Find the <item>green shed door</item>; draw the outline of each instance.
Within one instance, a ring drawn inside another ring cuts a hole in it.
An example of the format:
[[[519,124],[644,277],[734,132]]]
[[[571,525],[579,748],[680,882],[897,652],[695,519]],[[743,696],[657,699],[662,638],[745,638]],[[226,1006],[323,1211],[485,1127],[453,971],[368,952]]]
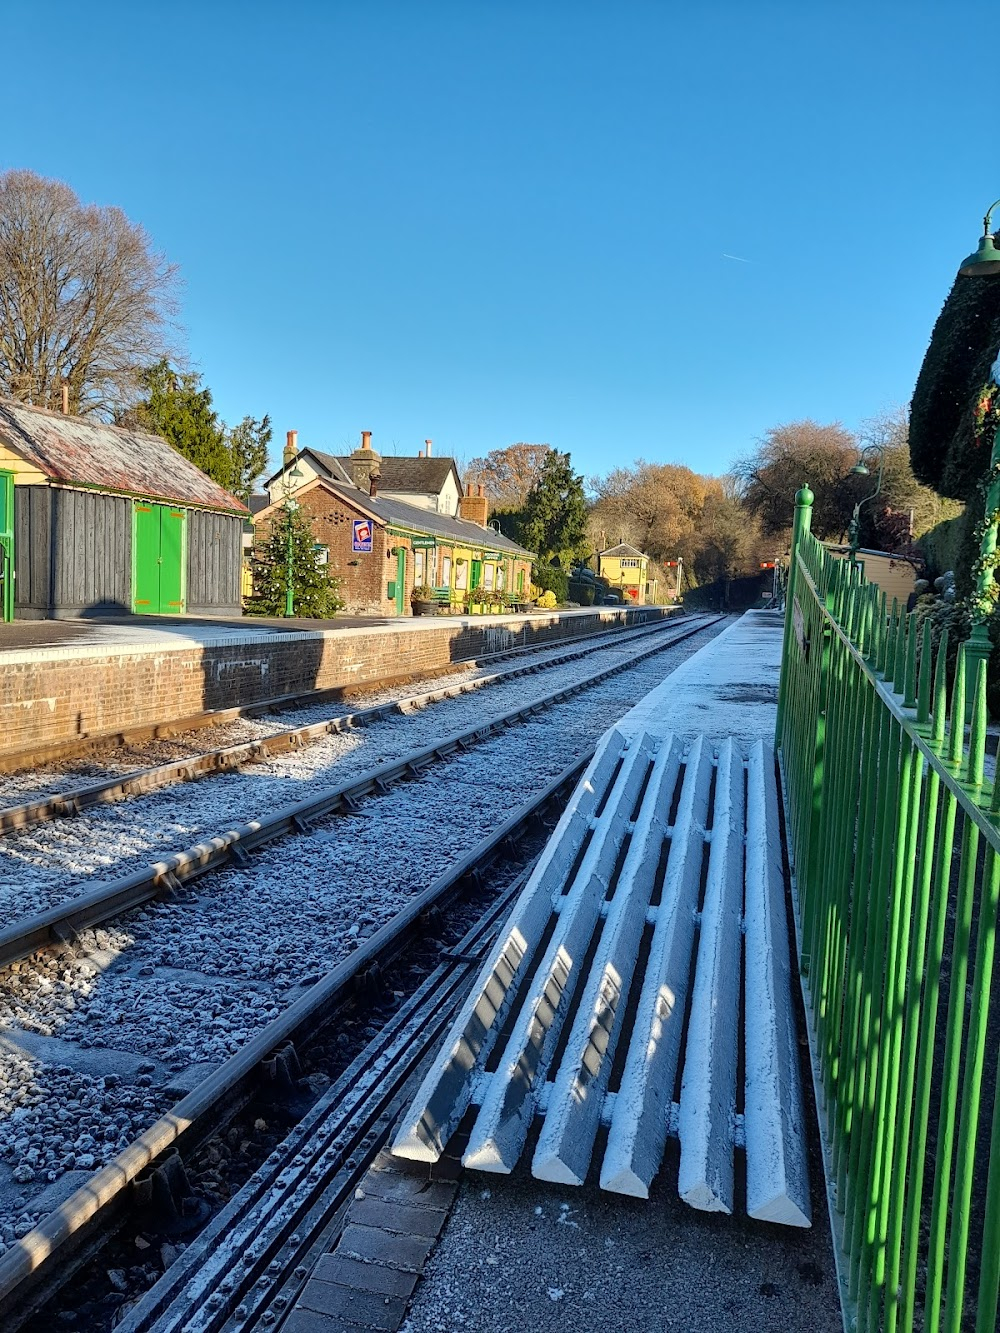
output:
[[[133,610],[138,613],[159,614],[159,561],[160,529],[159,506],[136,502],[134,509],[133,557],[134,576],[133,581]]]
[[[185,610],[183,580],[184,529],[185,511],[162,506],[160,516],[160,614],[181,614]]]
[[[14,590],[13,586],[14,556],[14,473],[9,471],[0,471],[0,620],[7,622],[13,619]]]
[[[473,591],[479,588],[482,582],[483,562],[480,560],[473,559],[471,566],[471,590]]]
[[[141,614],[178,614],[184,612],[183,581],[184,530],[185,514],[183,510],[138,501],[134,508],[133,562],[134,566],[133,593],[133,610]]]

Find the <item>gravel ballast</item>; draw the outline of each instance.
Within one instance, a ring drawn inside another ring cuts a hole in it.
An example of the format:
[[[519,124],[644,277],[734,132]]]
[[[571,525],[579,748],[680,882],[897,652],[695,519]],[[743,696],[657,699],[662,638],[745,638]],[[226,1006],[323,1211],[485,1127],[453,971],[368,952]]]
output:
[[[307,986],[347,955],[518,805],[539,789],[665,676],[706,642],[721,625],[646,660],[378,797],[361,802],[357,814],[329,819],[309,833],[265,845],[246,869],[228,868],[198,881],[191,902],[156,902],[82,938],[85,953],[75,959],[48,954],[12,966],[0,974],[0,1247],[8,1244],[48,1210],[34,1203],[40,1192],[73,1172],[101,1166],[172,1102],[162,1089],[192,1065],[218,1063],[237,1050]],[[366,768],[518,704],[633,651],[622,645],[544,674],[393,719],[209,782],[174,788],[68,821],[7,839],[8,879],[4,894],[8,917],[66,897],[68,882],[91,888],[83,873],[103,879],[149,860],[151,847],[182,846]],[[88,1072],[80,1073],[80,1060],[46,1058],[45,1040],[65,1042],[88,1057]]]

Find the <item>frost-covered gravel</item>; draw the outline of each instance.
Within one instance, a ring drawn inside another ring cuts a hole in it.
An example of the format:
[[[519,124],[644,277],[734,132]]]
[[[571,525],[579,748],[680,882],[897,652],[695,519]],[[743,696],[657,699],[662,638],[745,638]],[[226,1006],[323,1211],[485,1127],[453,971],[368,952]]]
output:
[[[70,1170],[100,1166],[164,1110],[163,1078],[194,1063],[223,1061],[279,1012],[294,992],[343,959],[511,810],[548,781],[670,671],[706,641],[699,635],[431,769],[422,777],[362,803],[356,815],[334,817],[308,834],[265,845],[246,870],[229,868],[199,881],[194,901],[154,903],[130,914],[124,922],[84,934],[83,941],[95,953],[72,959],[44,955],[0,972],[0,1249],[37,1219],[31,1197]],[[17,1047],[17,1029],[67,1041],[115,1065],[114,1052],[132,1052],[134,1072],[103,1077],[24,1057]],[[414,718],[404,723],[403,749],[413,746]]]
[[[390,716],[356,730],[328,735],[301,751],[284,754],[211,778],[161,789],[114,804],[99,806],[75,817],[37,825],[5,837],[0,844],[0,908],[9,920],[37,911],[92,888],[95,882],[115,878],[167,853],[224,831],[419,748],[580,679],[653,643],[650,638],[637,644],[615,643],[580,660],[553,667],[536,677],[519,677],[409,715]],[[702,634],[639,663],[635,670],[643,674],[642,694],[706,639]],[[571,705],[573,710],[589,706],[582,701]]]
[[[512,657],[450,672],[442,678],[364,691],[363,695],[340,704],[329,701],[286,708],[261,717],[245,717],[190,731],[173,738],[156,738],[120,746],[109,745],[86,756],[51,763],[18,773],[0,775],[0,809],[53,795],[71,786],[110,779],[133,771],[192,757],[205,751],[264,739],[286,729],[300,727],[389,702],[411,698],[432,690],[477,680],[498,672],[513,672],[529,664],[543,666],[570,652],[614,641],[621,630],[571,642],[564,641],[543,649],[529,649]]]

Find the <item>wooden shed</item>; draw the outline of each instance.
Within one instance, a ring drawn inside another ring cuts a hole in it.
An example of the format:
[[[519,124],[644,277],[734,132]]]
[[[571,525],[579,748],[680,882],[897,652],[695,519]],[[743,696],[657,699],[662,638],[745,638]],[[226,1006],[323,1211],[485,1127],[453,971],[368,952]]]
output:
[[[10,402],[0,402],[0,572],[4,588],[4,619],[74,618],[94,614],[241,614],[242,529],[248,510],[160,437]]]

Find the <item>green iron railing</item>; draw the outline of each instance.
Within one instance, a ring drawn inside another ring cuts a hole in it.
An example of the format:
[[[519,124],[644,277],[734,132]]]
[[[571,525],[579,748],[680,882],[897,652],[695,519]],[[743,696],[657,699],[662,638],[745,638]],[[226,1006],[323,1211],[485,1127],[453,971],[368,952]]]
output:
[[[796,886],[796,920],[846,1319],[860,1330],[995,1333],[1000,1285],[1000,1101],[996,1069],[1000,1037],[1000,974],[994,981],[994,956],[1000,888],[1000,781],[986,776],[986,662],[978,660],[967,729],[965,652],[958,652],[953,684],[948,688],[946,639],[933,651],[930,624],[904,612],[847,562],[833,557],[809,532],[811,492],[799,492],[790,569],[777,736],[784,782],[789,846]]]

